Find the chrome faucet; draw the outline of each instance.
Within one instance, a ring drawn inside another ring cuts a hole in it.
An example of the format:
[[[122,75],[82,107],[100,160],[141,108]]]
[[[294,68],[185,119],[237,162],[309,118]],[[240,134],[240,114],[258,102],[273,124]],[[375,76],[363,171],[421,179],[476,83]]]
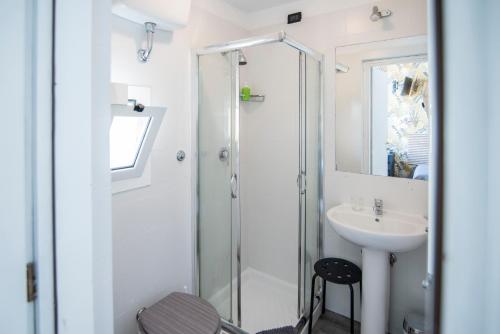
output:
[[[383,214],[383,200],[381,199],[374,199],[374,205],[373,209],[375,213],[376,216],[382,216]]]

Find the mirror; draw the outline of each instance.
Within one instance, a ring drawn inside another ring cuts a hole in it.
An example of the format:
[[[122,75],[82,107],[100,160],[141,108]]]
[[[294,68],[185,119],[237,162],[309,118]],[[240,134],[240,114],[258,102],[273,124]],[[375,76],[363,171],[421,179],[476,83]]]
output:
[[[428,180],[430,149],[430,120],[428,86],[429,76],[427,54],[427,36],[417,36],[369,43],[344,46],[336,48],[336,165],[338,171],[424,180]]]

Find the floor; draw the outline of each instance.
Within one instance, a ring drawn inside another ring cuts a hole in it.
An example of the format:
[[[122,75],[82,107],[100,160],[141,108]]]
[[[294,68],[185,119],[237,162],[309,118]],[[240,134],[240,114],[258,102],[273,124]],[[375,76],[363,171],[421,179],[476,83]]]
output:
[[[326,311],[320,318],[313,328],[313,334],[350,334],[350,319],[337,314],[330,311]],[[360,326],[359,322],[355,322],[355,326],[354,329],[356,334],[360,333]]]
[[[242,329],[251,334],[267,329],[277,328],[285,326],[294,326],[298,323],[297,312],[297,288],[296,286],[259,271],[252,268],[247,268],[242,273]],[[329,311],[327,311],[320,318],[313,329],[313,334],[350,334],[350,319]],[[360,324],[355,321],[355,333],[360,334]]]
[[[350,319],[337,314],[330,311],[326,311],[320,318],[313,328],[312,334],[350,334]],[[359,322],[355,322],[354,330],[355,334],[360,334],[360,326]],[[220,332],[223,334],[231,334],[223,330]],[[304,328],[303,334],[307,334],[307,328]]]
[[[282,327],[289,325],[294,326],[298,323],[297,312],[297,286],[251,268],[247,268],[242,274],[242,328],[250,333],[255,333],[266,329]]]
[[[297,297],[298,293],[297,286],[262,272],[249,267],[242,272],[241,279],[241,297],[242,329],[251,334],[259,332],[263,330],[288,326],[294,326],[298,323],[297,310]],[[229,286],[214,295],[209,301],[219,310],[226,309],[229,304]],[[237,282],[235,280],[232,285],[236,286]]]

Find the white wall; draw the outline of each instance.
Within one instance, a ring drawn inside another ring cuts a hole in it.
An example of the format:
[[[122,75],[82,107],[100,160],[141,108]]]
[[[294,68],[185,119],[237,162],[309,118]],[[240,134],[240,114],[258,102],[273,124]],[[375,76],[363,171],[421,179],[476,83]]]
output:
[[[488,169],[488,220],[487,245],[488,263],[491,264],[491,272],[488,273],[489,278],[487,288],[489,295],[486,307],[486,319],[484,323],[490,324],[487,329],[492,334],[500,325],[500,319],[497,314],[500,314],[500,287],[498,283],[500,280],[500,261],[498,261],[498,254],[500,254],[500,211],[497,206],[500,201],[500,178],[497,170],[500,163],[500,151],[497,149],[500,142],[500,133],[497,128],[500,123],[500,114],[498,111],[498,102],[496,92],[500,91],[500,83],[497,79],[500,74],[500,62],[496,61],[498,54],[500,54],[500,42],[496,35],[500,28],[500,23],[495,16],[500,10],[500,2],[493,0],[489,0],[488,3],[486,20],[487,24],[486,28],[488,41],[487,58],[486,62],[492,65],[488,72],[489,89],[487,94],[489,107],[488,116],[488,150],[490,155]]]
[[[238,9],[229,5],[225,0],[192,0],[198,5],[215,15],[225,17],[230,21],[249,30],[258,29],[262,27],[267,26],[286,23],[287,18],[287,14],[302,11],[303,18],[311,18],[323,13],[327,13],[357,6],[373,2],[370,0],[304,0],[291,1],[282,5],[276,6],[266,9],[251,11],[243,9]]]
[[[111,233],[111,195],[109,164],[109,131],[110,115],[109,82],[110,21],[111,1],[94,0],[85,2],[69,0],[57,3],[56,14],[55,57],[56,61],[55,76],[55,150],[56,238],[58,325],[58,333],[113,333]]]
[[[290,283],[297,285],[298,261],[298,222],[299,216],[298,207],[299,195],[296,180],[299,170],[299,55],[298,51],[283,44],[275,44],[249,48],[244,51],[248,61],[247,65],[239,67],[243,70],[240,80],[241,85],[248,84],[252,90],[252,94],[265,94],[266,102],[241,102],[240,121],[240,186],[243,264]]]
[[[168,109],[151,154],[151,186],[113,195],[113,252],[115,332],[119,334],[135,333],[135,313],[141,307],[150,305],[173,291],[192,290],[192,270],[191,189],[192,154],[191,150],[192,66],[191,52],[193,48],[212,43],[247,37],[246,31],[209,13],[194,7],[187,28],[179,30],[173,34],[159,31],[155,34],[155,43],[151,58],[145,65],[137,61],[137,50],[145,39],[144,27],[116,17],[112,19],[111,81],[152,87],[152,106],[166,106]],[[180,149],[186,150],[187,159],[180,164],[176,159],[176,152]]]
[[[383,198],[386,208],[427,215],[427,183],[418,181],[335,172],[334,117],[335,93],[334,70],[334,50],[336,46],[426,34],[426,0],[389,0],[375,3],[381,7],[393,10],[393,17],[373,23],[368,19],[373,3],[305,19],[302,23],[287,26],[277,25],[254,30],[252,34],[260,34],[274,31],[285,30],[297,40],[325,54],[326,58],[325,125],[325,203],[326,209],[343,202],[349,202],[351,195],[363,196],[365,204],[370,205],[374,197]],[[391,332],[401,331],[402,317],[405,312],[416,310],[423,312],[424,302],[424,292],[419,284],[426,274],[426,245],[415,251],[398,255],[398,262],[392,270],[391,295]],[[340,256],[361,265],[360,248],[340,238],[326,223],[325,230],[324,250],[326,256]],[[342,314],[349,314],[348,288],[329,286],[327,293],[327,308]],[[359,305],[356,305],[356,318],[359,318]],[[360,298],[355,298],[357,304]]]
[[[499,153],[498,146],[500,141],[498,129],[499,120],[498,95],[500,70],[498,56],[500,46],[497,34],[500,24],[496,16],[500,9],[499,1],[485,1],[481,4],[467,1],[444,1],[444,80],[445,84],[444,99],[444,144],[445,160],[444,189],[445,199],[443,251],[442,333],[497,333],[500,320],[500,289],[498,283],[500,279],[499,253],[500,223],[498,206],[499,200],[500,178],[498,173]]]

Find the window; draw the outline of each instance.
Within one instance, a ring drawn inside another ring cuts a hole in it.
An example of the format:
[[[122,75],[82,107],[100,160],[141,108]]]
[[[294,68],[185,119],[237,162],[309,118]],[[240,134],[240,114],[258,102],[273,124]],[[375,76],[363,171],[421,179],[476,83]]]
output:
[[[112,120],[110,130],[110,168],[112,172],[112,180],[115,181],[140,177],[142,174],[160,126],[165,110],[164,108],[150,107],[146,107],[142,112],[134,111],[133,106],[121,105],[112,105]]]
[[[136,117],[117,116],[113,118],[110,131],[110,163],[112,171],[128,168],[131,168],[135,166],[140,149],[142,145],[151,119],[150,117],[144,117],[140,116]]]

